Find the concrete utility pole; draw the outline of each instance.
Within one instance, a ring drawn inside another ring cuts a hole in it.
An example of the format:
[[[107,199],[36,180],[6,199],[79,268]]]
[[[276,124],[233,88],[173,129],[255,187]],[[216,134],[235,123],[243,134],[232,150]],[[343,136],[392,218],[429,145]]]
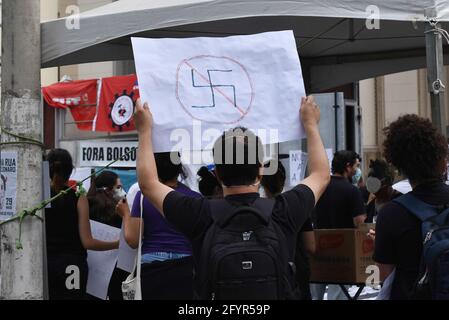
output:
[[[40,92],[40,0],[2,0],[2,79],[1,83],[2,103],[2,111],[0,123],[3,128],[15,134],[42,141],[42,116]],[[0,231],[1,248],[1,278],[0,299],[43,299],[43,223],[35,217],[27,217],[24,221],[22,227],[22,238],[23,250],[16,250],[16,243],[19,233],[19,225],[18,221],[11,222],[3,226]],[[34,207],[42,201],[42,150],[38,145],[19,144],[15,145],[3,145],[1,152],[12,151],[18,153],[18,167],[16,198],[16,211]],[[15,142],[19,140],[2,131],[1,142]]]
[[[428,88],[431,100],[431,113],[432,121],[434,124],[443,135],[447,136],[446,111],[444,100],[445,85],[443,57],[443,41],[441,33],[437,32],[436,28],[440,27],[436,21],[431,21],[426,23],[426,45],[427,67]]]

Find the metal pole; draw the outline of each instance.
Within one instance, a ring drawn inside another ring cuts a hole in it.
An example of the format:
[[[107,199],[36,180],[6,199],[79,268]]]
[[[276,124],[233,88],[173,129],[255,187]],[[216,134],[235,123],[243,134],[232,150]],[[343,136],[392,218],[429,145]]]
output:
[[[443,46],[442,35],[434,30],[440,25],[435,21],[431,21],[426,24],[426,46],[427,68],[428,88],[431,100],[431,113],[432,121],[434,124],[443,135],[447,136],[446,113],[444,98],[445,84],[443,83],[444,77],[443,50]]]
[[[2,7],[2,80],[1,84],[2,102],[2,113],[0,119],[0,123],[3,128],[18,135],[42,141],[42,115],[40,93],[40,1],[31,1],[3,0]],[[39,300],[43,298],[43,223],[35,217],[27,217],[23,222],[21,239],[23,250],[16,249],[16,243],[19,233],[19,225],[18,221],[11,222],[1,227],[0,233],[1,239],[1,278],[0,299],[17,300],[28,299]],[[17,166],[16,211],[28,208],[32,208],[42,201],[42,151],[39,146],[27,144],[3,145],[0,151],[17,152]],[[2,131],[1,142],[17,142],[15,138]]]
[[[333,105],[334,111],[334,124],[335,128],[334,132],[335,136],[335,147],[334,152],[335,152],[339,151],[338,126],[338,115],[340,106],[338,104],[338,92],[334,92],[334,107]]]

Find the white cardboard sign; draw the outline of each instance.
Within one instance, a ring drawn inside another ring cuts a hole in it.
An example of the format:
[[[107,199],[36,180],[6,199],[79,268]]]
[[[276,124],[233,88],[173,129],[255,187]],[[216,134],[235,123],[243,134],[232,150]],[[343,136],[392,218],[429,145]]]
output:
[[[297,185],[304,179],[307,166],[308,158],[308,154],[303,152],[299,150],[293,150],[291,151],[290,152],[290,158],[289,156],[290,162],[289,170],[290,172],[290,186],[292,186],[293,187]]]
[[[102,251],[89,251],[87,260],[89,269],[87,287],[87,293],[104,300],[106,300],[109,283],[113,273],[117,260],[118,250]],[[96,239],[104,241],[115,241],[119,239],[120,233],[120,229],[91,220],[91,228],[92,236]]]
[[[153,143],[155,152],[164,152],[176,150],[210,150],[216,137],[228,128],[243,126],[251,129],[260,136],[264,144],[300,139],[304,134],[299,118],[299,110],[301,99],[305,94],[303,78],[295,40],[292,30],[251,35],[219,38],[157,39],[132,38],[132,42],[141,98],[149,103],[154,119]],[[186,134],[190,135],[190,146],[180,139]],[[199,136],[193,130],[201,125]],[[273,132],[269,130],[277,130],[277,137]]]

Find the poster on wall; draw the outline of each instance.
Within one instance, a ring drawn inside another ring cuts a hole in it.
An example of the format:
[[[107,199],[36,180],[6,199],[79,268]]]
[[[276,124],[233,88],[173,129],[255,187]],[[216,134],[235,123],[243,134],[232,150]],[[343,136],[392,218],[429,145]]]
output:
[[[18,160],[17,152],[1,152],[0,157],[0,220],[6,220],[16,214],[17,171]]]
[[[297,185],[304,179],[307,166],[308,158],[308,154],[299,150],[294,150],[290,151],[290,158],[289,156],[290,162],[290,186],[293,186],[292,187]]]

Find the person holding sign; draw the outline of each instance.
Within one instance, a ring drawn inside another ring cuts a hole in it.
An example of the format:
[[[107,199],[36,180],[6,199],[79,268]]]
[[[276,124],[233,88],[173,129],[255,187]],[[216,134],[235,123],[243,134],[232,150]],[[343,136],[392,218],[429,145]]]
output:
[[[302,98],[301,118],[308,140],[310,163],[310,175],[293,189],[280,195],[274,200],[261,200],[258,192],[263,169],[263,150],[259,137],[244,128],[237,128],[227,131],[216,141],[213,151],[217,177],[223,187],[224,200],[193,199],[175,191],[159,181],[153,151],[153,119],[147,103],[143,104],[138,100],[134,117],[139,139],[139,146],[137,160],[137,172],[139,184],[144,195],[173,226],[183,233],[192,241],[193,253],[196,263],[196,292],[201,299],[231,299],[280,299],[295,298],[294,278],[291,268],[291,263],[294,259],[294,250],[297,234],[307,219],[329,183],[329,165],[318,128],[320,117],[320,111],[313,97]],[[240,218],[242,228],[251,223],[256,224],[268,232],[275,232],[276,237],[272,239],[263,235],[259,242],[258,236],[253,237],[250,228],[235,239],[237,246],[248,240],[259,247],[261,242],[272,242],[279,250],[257,254],[252,252],[253,260],[243,260],[234,266],[229,265],[239,260],[231,259],[227,256],[220,260],[218,270],[209,258],[218,251],[209,250],[210,243],[216,243],[218,235],[208,232],[216,230],[220,217],[227,218],[222,227],[230,224],[238,227]],[[257,273],[257,275],[274,275],[274,283],[269,280],[255,283],[250,278]],[[229,148],[243,152],[227,158]],[[229,273],[230,278],[240,280],[228,284],[224,273]],[[219,271],[223,273],[218,274],[221,278],[212,277],[212,272]],[[223,213],[223,207],[230,210]],[[270,261],[269,265],[260,261]],[[248,272],[241,273],[242,268]],[[274,268],[275,263],[280,268]]]
[[[47,253],[49,298],[53,300],[82,300],[86,298],[86,289],[88,273],[87,256],[87,250],[102,251],[117,249],[119,244],[119,240],[111,242],[100,241],[92,237],[91,227],[89,217],[89,207],[87,198],[83,196],[77,197],[75,190],[71,189],[66,194],[53,202],[50,208],[45,209],[45,218]],[[54,149],[48,154],[47,159],[49,163],[51,183],[51,196],[53,197],[60,192],[68,189],[68,181],[74,167],[71,156],[68,151],[61,149]]]

